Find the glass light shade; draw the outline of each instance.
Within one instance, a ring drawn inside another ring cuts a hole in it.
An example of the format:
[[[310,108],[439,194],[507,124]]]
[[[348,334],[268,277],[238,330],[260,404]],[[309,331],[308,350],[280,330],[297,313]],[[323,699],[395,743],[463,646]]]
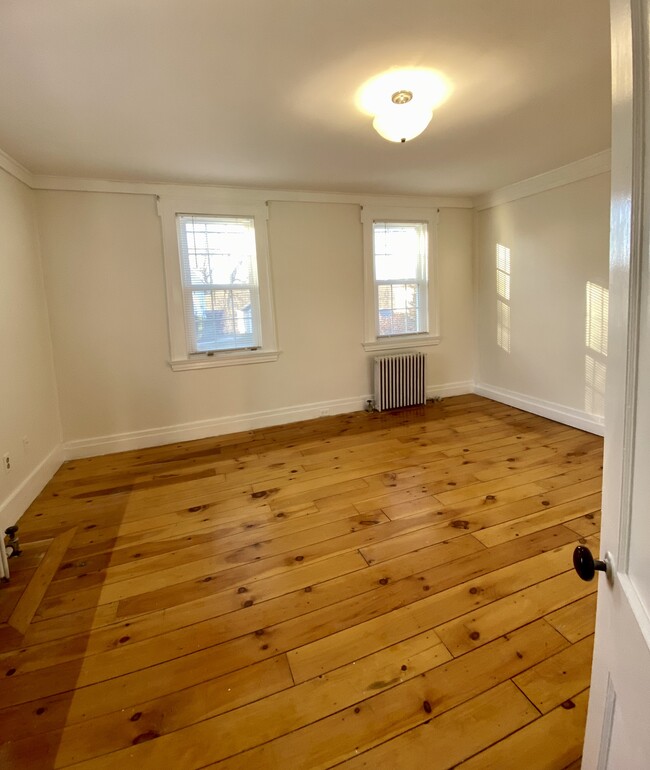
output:
[[[373,126],[378,133],[388,141],[397,142],[403,142],[414,138],[423,132],[431,120],[432,116],[432,110],[413,101],[403,104],[389,103],[383,107],[381,112],[374,117]]]

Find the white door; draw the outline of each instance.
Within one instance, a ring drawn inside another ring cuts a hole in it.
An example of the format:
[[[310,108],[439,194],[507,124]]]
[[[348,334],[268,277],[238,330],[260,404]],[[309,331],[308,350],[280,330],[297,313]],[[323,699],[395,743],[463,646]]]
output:
[[[601,558],[610,553],[613,567],[609,581],[601,572],[596,625],[596,642],[582,770],[648,770],[650,766],[650,274],[648,236],[650,229],[650,150],[648,14],[650,0],[611,0],[613,103],[611,248],[610,261],[610,325],[606,420]]]

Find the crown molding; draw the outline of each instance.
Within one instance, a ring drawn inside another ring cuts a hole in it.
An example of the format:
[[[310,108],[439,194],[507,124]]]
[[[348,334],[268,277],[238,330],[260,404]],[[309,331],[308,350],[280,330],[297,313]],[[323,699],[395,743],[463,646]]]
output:
[[[477,197],[474,201],[475,208],[480,211],[510,202],[601,174],[611,171],[611,150],[606,150],[558,168],[498,189]]]
[[[33,188],[39,190],[137,194],[143,195],[208,197],[233,202],[247,200],[328,203],[338,203],[364,205],[388,205],[402,207],[460,208],[469,209],[474,208],[474,201],[469,197],[402,195],[388,195],[361,193],[315,192],[316,191],[282,190],[268,188],[253,188],[144,182],[138,181],[119,181],[83,178],[33,175]]]
[[[336,203],[377,206],[451,208],[474,209],[474,200],[467,196],[442,196],[354,193],[240,187],[197,184],[182,184],[161,182],[127,181],[34,174],[0,149],[0,167],[34,190],[88,192],[184,197],[191,196],[197,198],[203,197],[230,202],[248,201],[255,199],[266,202],[276,201],[297,202]]]
[[[34,176],[30,171],[6,153],[0,149],[0,168],[2,169],[32,189],[33,187]]]
[[[252,188],[113,180],[55,176],[34,174],[6,153],[0,149],[0,168],[35,190],[109,193],[148,195],[207,197],[230,201],[249,200],[353,204],[371,206],[420,207],[474,209],[479,211],[526,197],[610,171],[611,167],[611,151],[607,150],[544,173],[498,189],[472,199],[468,197],[411,195],[390,195],[359,193],[322,192],[265,188]]]

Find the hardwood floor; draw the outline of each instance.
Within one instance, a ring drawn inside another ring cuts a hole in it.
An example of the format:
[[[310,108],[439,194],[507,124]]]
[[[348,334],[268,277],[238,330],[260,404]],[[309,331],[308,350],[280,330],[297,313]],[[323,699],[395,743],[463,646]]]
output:
[[[476,396],[463,396],[415,409],[379,414],[358,413],[222,437],[66,463],[19,523],[25,555],[12,561],[12,582],[0,590],[0,765],[3,769],[84,768],[291,768],[527,768],[578,768],[584,730],[593,639],[596,582],[582,583],[572,570],[571,554],[578,541],[598,550],[602,448],[600,438]]]

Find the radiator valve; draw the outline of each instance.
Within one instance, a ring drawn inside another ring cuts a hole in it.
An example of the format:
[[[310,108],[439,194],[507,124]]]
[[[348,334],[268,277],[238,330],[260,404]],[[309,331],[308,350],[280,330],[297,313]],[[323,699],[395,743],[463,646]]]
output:
[[[5,539],[4,543],[6,548],[8,558],[20,556],[22,553],[19,540],[17,533],[19,529],[17,525],[9,526],[5,531]]]

